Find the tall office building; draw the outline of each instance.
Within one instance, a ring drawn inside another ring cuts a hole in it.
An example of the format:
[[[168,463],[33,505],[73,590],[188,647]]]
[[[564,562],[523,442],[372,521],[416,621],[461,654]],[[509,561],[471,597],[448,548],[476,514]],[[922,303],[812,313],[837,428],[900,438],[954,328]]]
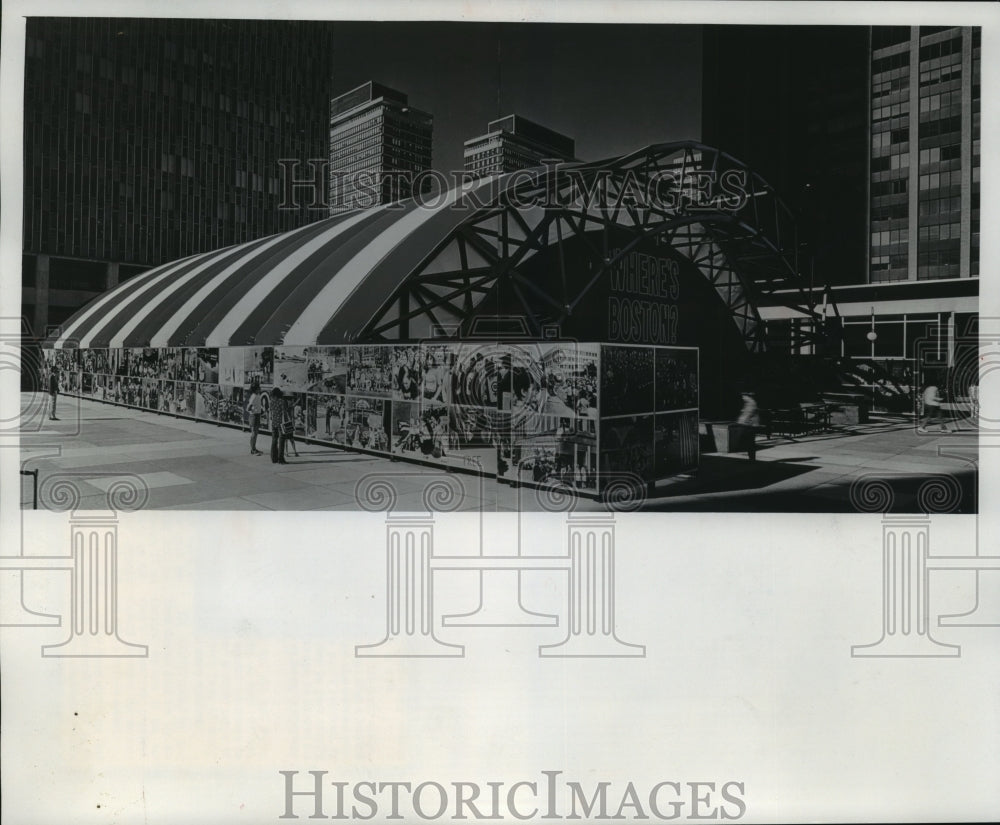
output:
[[[24,131],[23,312],[38,335],[60,322],[98,294],[150,266],[286,230],[325,216],[323,209],[311,209],[300,191],[300,206],[288,209],[281,161],[308,161],[325,155],[331,30],[305,22],[66,18],[28,18],[26,32]],[[296,170],[298,177],[308,177],[308,166]]]
[[[978,311],[979,233],[979,30],[954,27],[704,27],[703,140],[741,158],[773,185],[795,214],[800,232],[799,271],[813,282],[813,307],[830,307],[831,353],[855,359],[877,360],[889,376],[924,367],[953,368],[970,345]],[[777,303],[760,311],[767,327],[769,349],[810,353],[798,332],[812,328],[813,321]]]
[[[329,111],[329,159],[328,200],[331,214],[393,202],[414,196],[414,185],[425,191],[432,181],[418,174],[431,168],[433,121],[432,115],[409,106],[406,94],[374,82],[368,82],[333,99]]]
[[[489,122],[486,134],[472,138],[464,143],[464,169],[474,177],[484,177],[542,165],[545,161],[554,160],[570,161],[575,160],[575,141],[571,138],[514,114]]]
[[[979,28],[939,27],[890,27],[873,29],[871,47],[870,282],[930,280],[979,276],[980,54],[981,35]]]

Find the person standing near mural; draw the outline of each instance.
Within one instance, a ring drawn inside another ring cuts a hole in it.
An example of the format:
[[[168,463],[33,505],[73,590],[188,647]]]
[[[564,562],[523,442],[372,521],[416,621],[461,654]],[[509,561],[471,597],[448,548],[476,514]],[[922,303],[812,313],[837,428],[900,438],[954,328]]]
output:
[[[50,420],[58,420],[56,416],[56,404],[59,387],[59,370],[57,365],[53,363],[49,372],[48,385],[48,390],[50,397],[50,412],[49,416]]]
[[[296,444],[294,437],[294,431],[299,414],[300,408],[297,394],[291,397],[285,396],[283,404],[284,409],[281,421],[282,433],[286,445],[291,448],[295,457],[299,457]]]
[[[285,415],[285,400],[279,386],[272,389],[269,408],[272,439],[271,444],[271,463],[285,464],[284,449],[285,443],[283,423]]]
[[[261,415],[261,404],[260,387],[258,382],[255,379],[251,385],[249,398],[247,404],[247,412],[249,416],[249,420],[251,436],[250,445],[251,448],[250,453],[256,456],[262,455],[261,451],[257,450],[256,445],[260,425]]]

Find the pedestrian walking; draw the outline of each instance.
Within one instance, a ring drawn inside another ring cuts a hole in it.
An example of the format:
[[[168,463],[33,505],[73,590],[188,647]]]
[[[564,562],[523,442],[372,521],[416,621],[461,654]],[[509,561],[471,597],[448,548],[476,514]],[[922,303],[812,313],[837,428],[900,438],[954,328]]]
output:
[[[970,408],[970,418],[973,422],[977,422],[980,414],[980,403],[979,384],[974,382],[969,387],[968,393]]]
[[[283,423],[285,412],[285,400],[280,387],[274,387],[271,392],[269,409],[270,413],[271,441],[271,449],[270,453],[272,463],[286,464],[284,453],[285,441],[283,429]]]
[[[736,422],[742,426],[741,435],[741,441],[746,443],[750,461],[755,461],[756,455],[756,432],[760,425],[759,408],[753,393],[746,391],[742,392],[743,407]]]
[[[59,370],[57,365],[53,364],[49,373],[48,386],[48,390],[50,398],[50,412],[49,416],[50,420],[58,420],[56,416],[56,404],[59,387]]]
[[[941,414],[941,405],[943,401],[937,385],[931,380],[924,389],[923,396],[924,418],[921,422],[919,427],[919,431],[924,432],[931,423],[936,422],[940,427],[942,432],[948,432],[948,429],[944,423]]]
[[[262,452],[257,449],[256,444],[260,426],[261,414],[261,400],[260,387],[258,382],[255,379],[251,385],[251,390],[247,405],[251,435],[250,444],[250,454],[257,456],[262,455]]]

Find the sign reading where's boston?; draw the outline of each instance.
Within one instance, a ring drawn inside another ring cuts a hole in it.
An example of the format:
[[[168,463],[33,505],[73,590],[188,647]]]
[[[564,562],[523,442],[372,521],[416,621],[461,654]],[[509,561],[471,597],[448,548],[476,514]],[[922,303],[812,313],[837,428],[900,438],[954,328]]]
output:
[[[630,246],[627,234],[611,232],[607,244],[608,252],[603,272],[561,325],[561,333],[568,338],[597,339],[611,344],[698,347],[700,354],[700,406],[705,417],[725,418],[738,413],[739,393],[747,371],[747,353],[745,345],[721,294],[695,264],[663,239],[649,238]],[[591,254],[589,261],[583,254],[575,263],[586,273],[595,272],[598,265]],[[587,284],[585,276],[576,280]]]
[[[679,308],[677,303],[681,296],[680,263],[674,258],[652,255],[635,249],[624,253],[616,249],[611,256],[614,262],[609,266],[607,308],[607,340],[611,342],[671,345],[678,343]]]

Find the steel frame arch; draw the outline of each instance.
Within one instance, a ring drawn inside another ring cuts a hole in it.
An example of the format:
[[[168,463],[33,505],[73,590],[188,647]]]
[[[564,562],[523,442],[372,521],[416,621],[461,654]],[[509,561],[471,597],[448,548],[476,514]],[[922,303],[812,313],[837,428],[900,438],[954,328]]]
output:
[[[485,204],[469,197],[459,202],[467,213],[414,269],[361,329],[355,341],[410,341],[411,322],[418,318],[443,338],[455,336],[490,292],[504,278],[520,304],[532,335],[543,334],[536,307],[544,306],[562,322],[603,275],[634,247],[648,238],[665,243],[687,259],[713,287],[727,308],[749,352],[765,350],[764,326],[756,309],[759,298],[768,297],[813,320],[814,337],[822,334],[821,320],[797,265],[798,239],[792,214],[768,183],[744,164],[720,150],[693,141],[656,144],[629,155],[591,163],[555,164],[507,174]],[[552,294],[518,270],[525,261],[555,246],[560,278],[558,294]],[[563,246],[571,241],[581,244],[589,254],[588,272],[584,284],[569,283]],[[613,255],[607,244],[610,228],[632,232],[627,244]],[[708,181],[718,188],[705,196],[700,181]],[[737,188],[718,187],[721,180],[740,183]]]

